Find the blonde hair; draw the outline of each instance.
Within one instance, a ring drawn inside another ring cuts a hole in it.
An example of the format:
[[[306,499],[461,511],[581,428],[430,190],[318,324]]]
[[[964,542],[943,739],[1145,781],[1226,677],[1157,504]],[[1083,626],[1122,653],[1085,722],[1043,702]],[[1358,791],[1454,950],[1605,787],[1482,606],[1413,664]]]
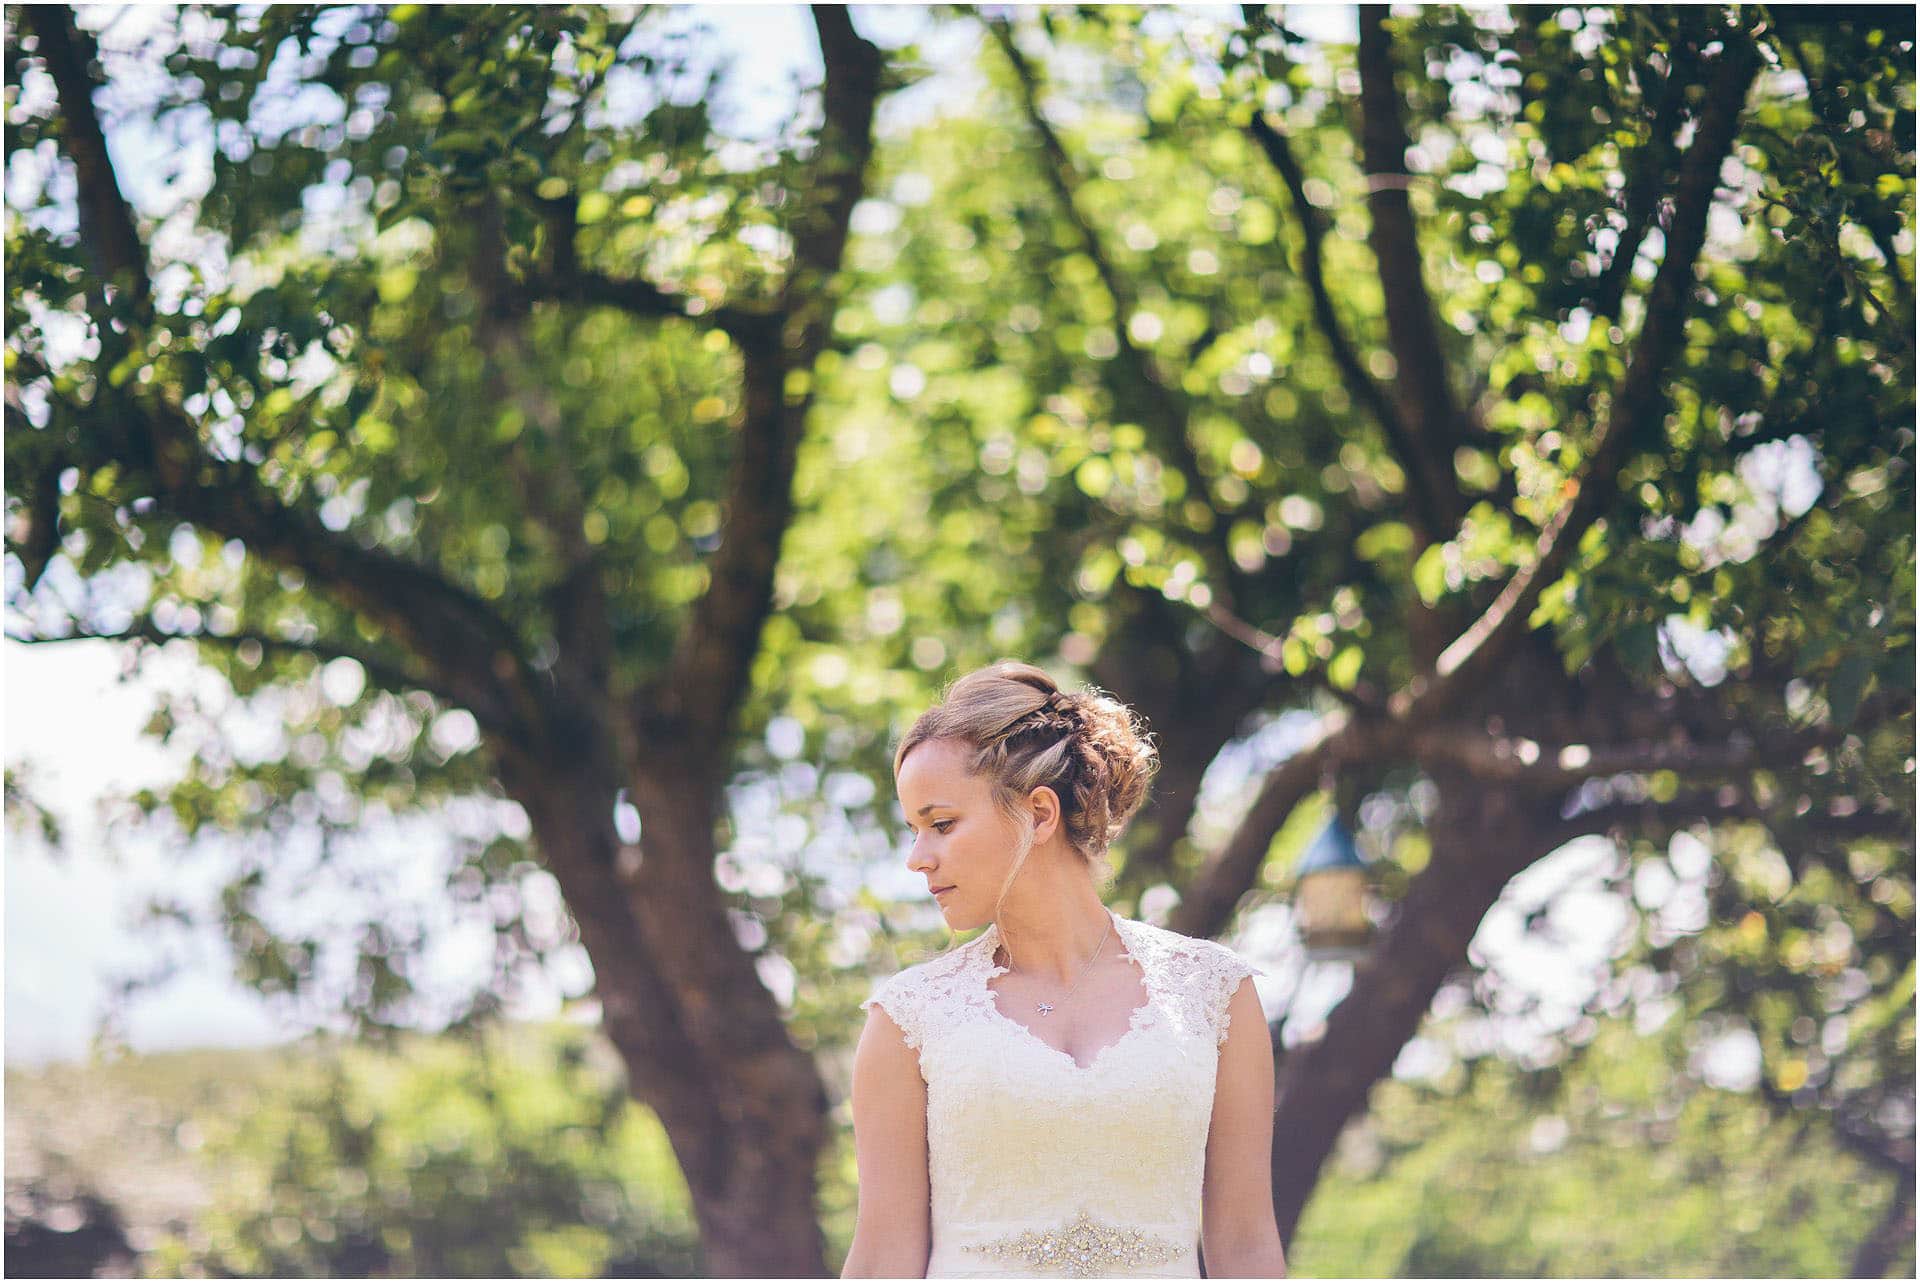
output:
[[[988,778],[994,802],[1011,818],[1020,820],[1033,790],[1046,785],[1059,797],[1062,827],[1069,846],[1079,853],[1102,885],[1113,877],[1106,851],[1144,801],[1159,757],[1137,714],[1095,687],[1075,695],[1062,691],[1044,670],[1021,661],[1002,661],[956,679],[939,703],[919,716],[896,748],[892,765],[896,779],[907,753],[929,740],[952,740],[968,747],[968,771]],[[1033,845],[1032,827],[1023,825],[1014,861],[995,905],[995,919]]]

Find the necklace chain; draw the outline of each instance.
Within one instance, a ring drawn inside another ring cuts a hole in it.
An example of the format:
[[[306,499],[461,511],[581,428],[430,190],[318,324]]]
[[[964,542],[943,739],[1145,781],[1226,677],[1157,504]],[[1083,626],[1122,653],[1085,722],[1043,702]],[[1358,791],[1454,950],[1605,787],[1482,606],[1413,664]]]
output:
[[[1061,1002],[1072,995],[1099,956],[1107,938],[1111,935],[1113,927],[1113,919],[1110,913],[1107,918],[1106,929],[1086,965],[1074,983],[1060,999]],[[1048,1002],[1041,1001],[1036,1003],[1037,1013],[1044,1016],[1052,1013],[1056,1004]],[[1011,949],[1007,948],[1003,939],[1001,948],[1006,948],[1008,959],[1008,970],[1018,972],[1013,963]]]

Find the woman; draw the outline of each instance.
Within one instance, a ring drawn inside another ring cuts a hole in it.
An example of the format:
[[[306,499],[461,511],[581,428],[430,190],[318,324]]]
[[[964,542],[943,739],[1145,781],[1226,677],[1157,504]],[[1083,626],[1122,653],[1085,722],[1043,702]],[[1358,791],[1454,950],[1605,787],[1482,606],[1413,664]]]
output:
[[[1270,1193],[1274,1058],[1248,966],[1223,946],[1116,916],[1100,900],[1105,850],[1143,800],[1156,756],[1125,706],[1097,694],[1065,694],[1034,665],[1004,662],[965,676],[912,727],[895,752],[896,789],[914,839],[908,867],[925,877],[951,929],[988,928],[971,942],[901,971],[876,986],[856,1053],[851,1091],[860,1189],[856,1231],[842,1277],[1198,1277],[1201,1247],[1210,1277],[1283,1277],[1286,1269]]]

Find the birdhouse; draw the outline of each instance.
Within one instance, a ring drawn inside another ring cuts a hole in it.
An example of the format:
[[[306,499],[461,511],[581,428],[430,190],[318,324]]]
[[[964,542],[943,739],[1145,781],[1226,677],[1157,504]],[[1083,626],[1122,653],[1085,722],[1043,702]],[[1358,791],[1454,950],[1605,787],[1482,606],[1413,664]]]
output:
[[[1295,921],[1310,960],[1319,962],[1355,959],[1365,953],[1373,931],[1366,910],[1368,873],[1350,832],[1336,813],[1318,834],[1295,869],[1294,900]]]

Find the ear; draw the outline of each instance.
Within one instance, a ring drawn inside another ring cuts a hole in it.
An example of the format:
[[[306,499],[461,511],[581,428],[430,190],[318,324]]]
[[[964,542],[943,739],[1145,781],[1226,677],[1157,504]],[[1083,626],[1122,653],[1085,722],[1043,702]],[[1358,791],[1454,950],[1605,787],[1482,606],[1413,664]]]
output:
[[[1028,806],[1034,820],[1034,840],[1036,844],[1046,841],[1061,825],[1061,804],[1056,792],[1049,786],[1042,785],[1034,789],[1029,797]]]

